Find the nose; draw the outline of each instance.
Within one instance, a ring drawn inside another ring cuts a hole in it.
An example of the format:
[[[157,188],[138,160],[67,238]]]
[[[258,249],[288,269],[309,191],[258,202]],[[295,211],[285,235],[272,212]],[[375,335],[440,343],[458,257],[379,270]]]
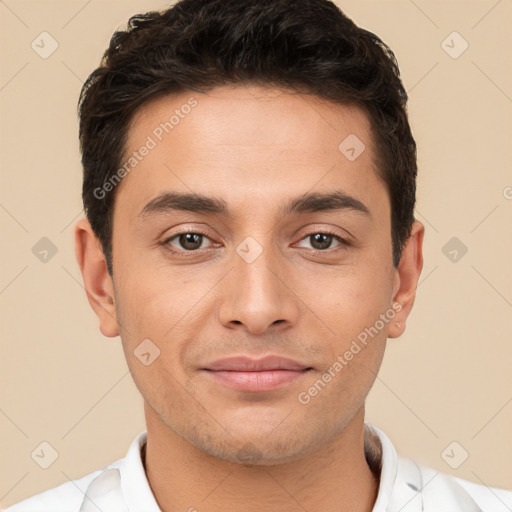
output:
[[[219,310],[219,320],[225,327],[233,329],[245,329],[250,333],[256,335],[265,333],[269,329],[284,329],[296,324],[300,314],[299,304],[301,300],[293,293],[293,285],[290,281],[289,276],[290,270],[268,246],[263,249],[257,258],[253,260],[243,257],[243,252],[233,254],[233,268],[227,275],[223,283],[221,302]]]

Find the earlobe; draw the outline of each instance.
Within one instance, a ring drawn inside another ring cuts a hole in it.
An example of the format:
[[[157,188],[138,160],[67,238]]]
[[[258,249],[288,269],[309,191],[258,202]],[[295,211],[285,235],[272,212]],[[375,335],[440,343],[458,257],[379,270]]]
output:
[[[412,309],[414,302],[419,279],[423,265],[423,255],[422,251],[424,231],[424,227],[421,222],[415,221],[412,226],[411,230],[411,234],[404,245],[400,261],[395,273],[393,288],[393,302],[400,304],[400,310],[395,316],[393,321],[390,326],[388,333],[388,338],[396,338],[402,335],[406,327],[406,321]]]
[[[92,229],[90,224],[86,219],[82,219],[75,225],[75,251],[78,264],[80,268],[89,302],[99,319],[101,333],[108,337],[114,337],[119,335],[119,329],[116,316],[114,289],[112,279],[108,272],[105,257],[101,248],[101,244]]]

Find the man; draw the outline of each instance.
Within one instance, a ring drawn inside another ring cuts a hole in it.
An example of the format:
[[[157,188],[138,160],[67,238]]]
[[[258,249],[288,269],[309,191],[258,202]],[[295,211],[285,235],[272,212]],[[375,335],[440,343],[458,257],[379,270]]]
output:
[[[144,401],[147,430],[136,437],[125,458],[74,482],[69,482],[13,506],[8,511],[216,511],[439,512],[506,511],[512,509],[512,493],[451,477],[397,455],[390,439],[378,428],[364,423],[364,405],[383,358],[387,338],[397,338],[404,332],[422,267],[423,224],[415,220],[416,149],[406,115],[406,97],[392,51],[374,35],[357,27],[328,0],[183,0],[165,12],[134,16],[125,32],[116,32],[101,64],[84,85],[80,103],[80,136],[84,174],[83,196],[87,219],[76,223],[76,253],[89,300],[105,336],[121,338],[128,366]]]

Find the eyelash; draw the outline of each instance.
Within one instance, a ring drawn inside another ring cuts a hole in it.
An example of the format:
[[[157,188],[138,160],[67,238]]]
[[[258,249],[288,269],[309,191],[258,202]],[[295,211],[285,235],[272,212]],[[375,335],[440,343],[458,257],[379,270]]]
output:
[[[325,230],[321,231],[313,231],[301,238],[300,241],[308,238],[316,234],[328,235],[332,237],[341,244],[335,248],[329,248],[324,250],[310,249],[308,253],[315,255],[323,255],[339,250],[341,246],[348,247],[352,244],[346,239],[341,237],[333,231]],[[200,230],[195,230],[193,231],[186,231],[177,233],[163,241],[162,245],[171,253],[185,257],[189,257],[196,256],[201,249],[192,250],[188,251],[184,250],[178,250],[169,245],[170,242],[182,235],[191,234],[196,234],[204,237],[209,238],[207,234]]]

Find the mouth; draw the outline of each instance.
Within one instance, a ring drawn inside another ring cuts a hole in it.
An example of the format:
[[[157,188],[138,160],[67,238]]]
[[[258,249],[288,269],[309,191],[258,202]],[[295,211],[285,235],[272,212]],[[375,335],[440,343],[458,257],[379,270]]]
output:
[[[283,387],[309,373],[313,368],[288,358],[277,356],[267,356],[261,359],[256,359],[245,356],[237,356],[218,360],[201,369],[210,378],[218,383],[241,391],[255,393],[275,390]]]

